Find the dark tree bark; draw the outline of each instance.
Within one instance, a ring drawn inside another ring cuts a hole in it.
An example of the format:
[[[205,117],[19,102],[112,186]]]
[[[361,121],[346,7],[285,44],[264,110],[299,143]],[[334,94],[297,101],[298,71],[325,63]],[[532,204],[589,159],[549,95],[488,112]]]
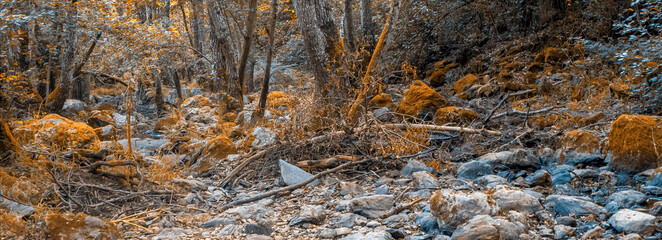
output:
[[[155,80],[155,104],[157,112],[157,117],[161,117],[163,113],[164,107],[163,97],[162,88],[162,77],[159,73],[158,75],[158,70],[154,70],[153,69],[152,74]]]
[[[179,98],[178,102],[184,101],[183,100],[181,84],[181,80],[180,77],[175,73],[177,72],[170,69],[168,69],[168,75],[172,81],[175,87],[177,96]]]
[[[328,1],[322,0],[294,0],[294,8],[297,16],[297,20],[304,39],[304,45],[308,54],[310,64],[312,67],[315,78],[315,101],[321,104],[325,104],[330,103],[336,105],[342,104],[340,101],[331,101],[331,98],[342,99],[342,91],[335,86],[343,85],[331,82],[332,76],[339,62],[338,57],[342,54],[341,47],[339,43],[339,35],[331,14],[331,7]],[[339,78],[334,80],[341,81]]]
[[[269,83],[270,79],[272,58],[274,41],[275,35],[275,25],[277,20],[278,6],[278,0],[271,0],[271,17],[270,22],[268,28],[269,43],[267,51],[266,66],[264,74],[264,78],[262,83],[262,87],[259,99],[258,108],[256,114],[256,119],[263,118],[266,105],[266,101],[269,90]]]
[[[241,92],[241,96],[239,100],[243,109],[243,98],[246,75],[246,67],[250,53],[251,45],[252,47],[253,31],[254,27],[256,18],[257,4],[257,0],[250,0],[249,5],[249,9],[248,20],[245,27],[245,39],[241,56],[239,67],[239,87]]]
[[[348,51],[352,52],[355,51],[354,40],[355,40],[354,35],[353,11],[352,6],[352,0],[344,0],[344,21],[345,39],[345,43],[348,49]]]
[[[57,113],[61,111],[64,104],[70,93],[71,85],[73,80],[75,59],[76,29],[76,23],[74,20],[77,10],[75,6],[75,0],[73,0],[67,5],[66,16],[66,25],[65,29],[66,36],[64,39],[64,51],[61,57],[61,72],[59,84],[49,95],[46,101],[46,108],[48,112]]]
[[[253,92],[255,90],[254,75],[255,64],[256,62],[252,53],[249,57],[247,69],[246,86],[246,92],[249,93]]]
[[[190,3],[190,18],[191,29],[193,36],[193,47],[200,52],[203,52],[204,46],[202,38],[202,23],[204,12],[202,8],[202,0],[191,0]]]
[[[375,44],[375,40],[374,35],[372,15],[371,4],[371,0],[360,0],[360,8],[361,28],[363,36],[363,40],[364,44],[367,44],[367,50],[371,52]]]
[[[82,69],[89,59],[89,58],[91,55],[96,46],[98,41],[100,38],[102,34],[102,32],[98,32],[90,47],[89,47],[87,51],[83,57],[81,62],[76,64],[75,66],[74,73],[74,77],[76,77],[81,74]]]
[[[71,98],[79,100],[88,103],[90,94],[90,79],[92,75],[88,73],[84,74],[81,74],[74,78],[75,81],[73,83],[72,94]]]
[[[223,94],[223,114],[239,107],[233,102],[242,99],[237,69],[236,58],[231,48],[232,42],[230,37],[228,24],[222,13],[223,10],[220,3],[215,1],[210,1],[207,6],[211,30],[210,36],[211,40],[211,53],[214,64],[214,76],[218,86],[215,91],[221,90]]]

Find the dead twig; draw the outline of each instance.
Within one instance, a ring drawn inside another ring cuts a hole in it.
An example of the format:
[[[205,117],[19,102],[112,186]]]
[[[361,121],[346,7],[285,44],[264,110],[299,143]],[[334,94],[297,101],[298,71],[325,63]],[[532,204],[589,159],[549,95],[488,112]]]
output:
[[[437,125],[419,124],[385,124],[381,127],[390,128],[401,128],[399,129],[416,128],[430,130],[445,131],[452,132],[475,133],[485,133],[493,135],[500,135],[503,133],[499,131],[480,129],[467,128],[452,126],[441,126]]]
[[[539,110],[531,111],[526,111],[528,112],[514,110],[507,112],[499,114],[493,117],[494,119],[499,118],[510,115],[526,115],[528,119],[529,114],[530,115],[532,115],[550,111],[556,108],[557,107],[547,107],[549,108],[544,108]]]
[[[424,200],[424,198],[419,198],[407,204],[405,204],[399,205],[393,208],[383,215],[380,217],[383,219],[387,218],[391,216],[399,213],[406,209],[410,208],[420,202]]]
[[[357,159],[356,157],[352,156],[340,155],[324,159],[316,160],[306,160],[297,162],[296,165],[301,168],[306,168],[310,169],[319,168],[327,168],[331,166],[334,166],[338,164],[342,161],[356,161]]]
[[[337,167],[317,174],[311,178],[299,184],[294,185],[273,190],[263,193],[255,195],[251,197],[238,200],[229,203],[220,208],[220,212],[224,211],[234,206],[252,202],[256,201],[272,196],[287,192],[289,192],[302,187],[324,176],[338,171],[353,165],[362,164],[370,161],[370,159],[362,159],[364,160],[349,162],[341,165]]]
[[[483,122],[483,126],[485,126],[489,121],[495,112],[507,99],[511,97],[516,96],[527,94],[535,91],[537,89],[526,89],[528,90],[519,91],[514,93],[510,93],[508,94],[492,109],[487,117]]]

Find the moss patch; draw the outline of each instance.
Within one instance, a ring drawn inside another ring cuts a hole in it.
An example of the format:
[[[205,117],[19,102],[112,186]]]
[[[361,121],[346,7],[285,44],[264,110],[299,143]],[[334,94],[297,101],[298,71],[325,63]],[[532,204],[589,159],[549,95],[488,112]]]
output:
[[[437,92],[432,89],[427,85],[421,81],[417,80],[409,86],[408,90],[406,90],[405,95],[403,99],[398,106],[396,112],[407,115],[415,116],[425,108],[429,108],[435,111],[439,108],[443,107],[447,105],[447,100]]]
[[[93,128],[86,124],[81,122],[76,122],[56,114],[49,114],[41,119],[28,121],[25,125],[16,129],[15,134],[18,141],[22,144],[34,142],[48,146],[57,149],[64,149],[69,147],[76,148],[96,148],[99,142],[99,140]]]
[[[459,125],[466,124],[470,123],[480,116],[474,111],[470,109],[452,106],[443,108],[437,110],[434,118],[435,124],[439,125],[443,125],[449,123],[454,123]]]
[[[640,115],[621,115],[617,120],[613,122],[609,136],[609,149],[612,154],[611,164],[616,170],[630,172],[640,171],[657,167],[662,165],[662,159],[659,157],[662,152],[662,121],[658,118],[650,116]]]
[[[372,107],[378,108],[387,107],[392,107],[395,105],[394,104],[389,94],[382,93],[373,97],[369,102],[369,106]]]
[[[456,95],[460,98],[464,99],[468,98],[468,94],[465,92],[471,85],[475,83],[478,79],[474,74],[468,74],[455,82],[453,88]]]

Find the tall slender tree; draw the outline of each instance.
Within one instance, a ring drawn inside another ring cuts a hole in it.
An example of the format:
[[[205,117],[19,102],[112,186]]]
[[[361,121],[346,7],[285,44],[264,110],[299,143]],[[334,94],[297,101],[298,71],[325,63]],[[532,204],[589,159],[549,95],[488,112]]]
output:
[[[266,101],[269,90],[269,84],[271,73],[272,56],[274,48],[275,31],[275,27],[277,19],[278,7],[278,0],[271,0],[271,17],[268,28],[267,33],[268,31],[269,42],[266,59],[266,65],[262,87],[259,99],[258,107],[256,115],[258,119],[263,117],[266,105]]]
[[[249,5],[249,9],[248,20],[245,27],[244,41],[243,50],[241,56],[238,73],[239,73],[239,85],[241,96],[239,100],[243,109],[243,95],[245,91],[244,86],[245,86],[246,72],[246,67],[250,53],[250,51],[252,44],[253,34],[256,17],[257,7],[257,0],[250,0]]]
[[[354,43],[354,30],[353,15],[352,0],[344,0],[344,22],[345,40],[345,44],[350,52],[352,52],[355,50]]]
[[[363,37],[363,41],[367,46],[368,51],[372,51],[372,50],[375,45],[374,31],[373,27],[372,12],[372,4],[371,0],[360,0],[360,12],[361,28]]]

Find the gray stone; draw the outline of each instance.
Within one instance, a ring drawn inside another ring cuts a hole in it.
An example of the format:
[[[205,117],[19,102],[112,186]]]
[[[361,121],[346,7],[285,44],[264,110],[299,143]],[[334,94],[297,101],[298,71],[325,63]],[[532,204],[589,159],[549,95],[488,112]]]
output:
[[[552,185],[556,185],[570,183],[574,177],[571,172],[575,170],[575,168],[569,165],[560,165],[553,168],[550,172],[552,181]]]
[[[344,213],[337,217],[333,218],[330,219],[330,221],[334,226],[339,227],[343,227],[350,228],[355,226],[358,225],[364,224],[368,220],[366,218],[357,214],[351,213]]]
[[[390,240],[392,239],[391,234],[386,231],[382,230],[380,231],[371,232],[365,233],[356,233],[346,237],[339,239],[342,240]]]
[[[276,139],[276,133],[272,130],[266,128],[258,127],[253,130],[252,136],[255,136],[255,140],[253,141],[251,145],[255,148],[262,148],[271,144],[275,143]]]
[[[662,187],[650,186],[646,186],[642,187],[642,192],[643,190],[646,194],[653,195],[657,196],[662,195]]]
[[[513,152],[507,151],[502,151],[504,152],[490,153],[489,153],[479,157],[476,161],[482,162],[492,165],[490,166],[495,166],[504,162],[513,155]]]
[[[462,164],[457,170],[458,174],[458,178],[471,179],[475,179],[482,176],[493,174],[493,172],[492,167],[488,164],[484,162],[476,161],[473,161]]]
[[[526,182],[529,186],[533,187],[538,186],[549,186],[552,182],[551,175],[545,170],[540,170],[536,171],[533,175],[526,177]]]
[[[64,112],[71,114],[77,115],[80,111],[84,111],[87,106],[87,104],[79,100],[75,99],[67,99],[64,104],[62,110]]]
[[[373,112],[376,118],[380,121],[385,122],[389,122],[393,116],[390,109],[387,107],[384,107],[377,109]]]
[[[650,214],[657,216],[662,216],[662,202],[658,201],[659,202],[655,202],[653,206],[650,209]]]
[[[603,230],[601,226],[595,226],[594,228],[590,230],[583,234],[581,239],[599,239],[603,237],[604,229]]]
[[[392,228],[399,228],[403,227],[407,223],[409,219],[407,215],[403,213],[402,213],[390,216],[382,221],[382,224],[388,226]]]
[[[299,184],[304,182],[313,177],[313,175],[297,167],[282,160],[279,160],[279,164],[281,172],[281,175],[286,184],[290,186]],[[320,181],[316,180],[306,185],[311,186],[318,185]]]
[[[366,222],[366,227],[371,228],[375,228],[381,225],[380,223],[374,220],[371,221],[370,220],[367,224]]]
[[[630,234],[629,234],[620,238],[620,240],[640,240],[644,239],[638,234],[634,233]]]
[[[424,165],[426,164],[417,160],[409,160],[406,166],[402,169],[401,174],[404,177],[411,177],[411,175],[415,172],[422,171],[426,171],[432,173],[433,173],[434,169],[430,166]]]
[[[241,234],[245,228],[240,225],[234,224],[229,224],[231,225],[227,225],[224,227],[218,232],[218,236],[221,237],[235,235]]]
[[[647,182],[646,185],[647,186],[649,186],[662,187],[662,173],[656,173],[653,179]]]
[[[425,171],[420,171],[412,173],[412,176],[416,185],[416,187],[421,188],[436,188],[440,185],[439,184],[434,176],[429,173]]]
[[[561,195],[578,196],[582,196],[578,189],[576,189],[573,185],[569,183],[564,183],[566,184],[562,184],[553,186],[554,193],[552,194]]]
[[[512,210],[520,212],[529,214],[533,214],[543,209],[542,205],[540,203],[537,198],[530,195],[523,191],[518,189],[514,189],[507,187],[498,187],[492,195],[492,197],[496,202],[500,210],[504,212],[510,211]]]
[[[291,219],[287,225],[292,226],[303,223],[309,223],[318,225],[322,223],[326,216],[323,214],[324,208],[323,206],[317,206],[305,205],[300,208],[298,215]]]
[[[526,232],[525,227],[521,224],[516,224],[499,218],[495,218],[485,215],[477,215],[454,231],[451,237],[454,240],[492,239],[519,239],[520,235]]]
[[[380,186],[376,188],[375,187],[374,193],[377,194],[387,194],[389,193],[389,189],[388,185],[382,185]]]
[[[539,168],[542,163],[539,157],[535,153],[534,151],[527,149],[515,149],[509,157],[505,159],[506,160],[501,163],[510,168]]]
[[[559,195],[551,195],[546,198],[545,202],[545,206],[550,209],[552,209],[557,213],[563,215],[568,215],[572,213],[579,216],[598,215],[602,213],[606,213],[606,209],[590,201],[576,197]]]
[[[215,218],[210,220],[209,220],[201,224],[201,227],[206,228],[214,228],[223,225],[228,225],[233,224],[239,219],[223,218]]]
[[[3,209],[9,212],[17,215],[22,218],[23,217],[30,215],[35,212],[35,211],[34,207],[13,201],[3,197],[4,196],[0,195],[0,209]]]
[[[269,236],[256,234],[250,234],[246,236],[246,239],[253,240],[269,240],[273,239]]]
[[[384,214],[393,207],[394,201],[394,195],[374,195],[372,196],[367,196],[359,198],[354,199],[350,202],[349,207],[351,211],[370,218],[378,218]]]
[[[164,228],[159,234],[152,238],[154,240],[176,240],[181,239],[185,236],[190,234],[197,233],[197,230],[190,229],[176,228]]]
[[[597,171],[592,169],[578,169],[573,171],[580,179],[599,179],[600,177],[600,172]]]
[[[340,195],[343,196],[347,195],[354,196],[365,194],[365,190],[360,186],[357,184],[353,182],[345,182],[343,181],[338,183],[340,188]]]
[[[646,194],[633,190],[625,190],[627,191],[622,191],[614,193],[608,198],[607,202],[612,207],[607,207],[611,212],[615,212],[622,208],[631,208],[637,206],[643,206],[646,202],[648,198]]]
[[[454,229],[458,226],[466,222],[475,216],[480,215],[495,215],[498,211],[498,207],[495,201],[485,193],[478,191],[474,191],[469,193],[465,192],[456,192],[446,189],[442,189],[431,198],[430,203],[430,207],[437,219],[441,228]]]
[[[258,223],[249,223],[245,225],[244,229],[244,233],[250,234],[269,235],[271,234],[272,230],[271,225],[265,222],[260,222]]]
[[[422,231],[429,233],[438,230],[438,224],[436,219],[432,213],[428,212],[423,212],[421,213],[416,215],[414,219],[414,222],[419,226]]]
[[[559,224],[573,227],[577,226],[577,222],[576,221],[573,217],[569,216],[561,216],[556,219],[557,224]]]
[[[622,209],[613,215],[609,218],[608,222],[616,231],[627,233],[625,234],[635,233],[643,235],[647,235],[655,231],[655,222],[656,218],[650,214],[644,213],[639,212],[627,209]]]
[[[492,188],[501,185],[508,185],[507,179],[504,178],[496,175],[487,175],[478,178],[473,182],[475,183],[484,186],[488,188]]]
[[[554,231],[557,238],[558,239],[567,239],[574,236],[575,234],[576,228],[564,225],[558,225],[554,226]]]

